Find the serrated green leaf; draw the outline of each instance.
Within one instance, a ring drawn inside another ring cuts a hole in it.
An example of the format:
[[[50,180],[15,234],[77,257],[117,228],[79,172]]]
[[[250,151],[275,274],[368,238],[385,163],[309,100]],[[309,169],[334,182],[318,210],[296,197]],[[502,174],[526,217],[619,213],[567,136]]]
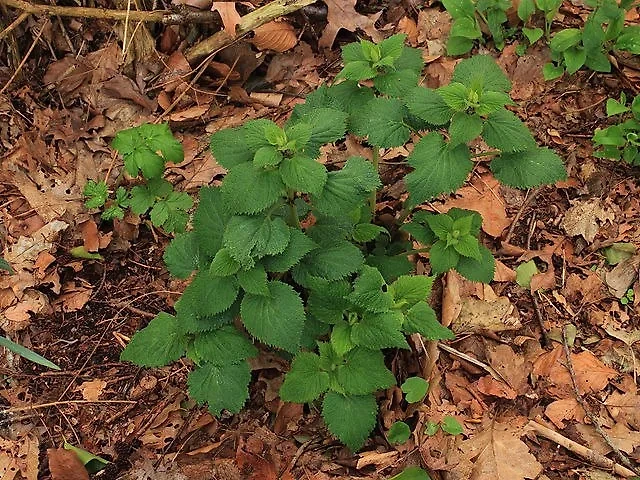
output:
[[[138,215],[143,215],[153,206],[156,201],[156,195],[150,190],[148,185],[144,186],[139,185],[133,187],[131,190],[131,194],[129,202],[132,212]],[[162,178],[161,181],[166,182]]]
[[[479,246],[480,254],[480,260],[468,257],[461,257],[455,267],[456,271],[469,280],[477,282],[488,283],[493,280],[495,269],[495,261],[490,251],[482,245]]]
[[[226,227],[223,238],[223,243],[233,258],[246,268],[253,266],[255,261],[267,255],[276,255],[282,253],[286,248],[291,237],[291,230],[281,217],[257,216],[235,216],[230,219]]]
[[[465,144],[473,140],[479,136],[483,129],[483,122],[479,115],[475,114],[471,115],[464,112],[457,112],[452,118],[449,128],[450,142],[451,148],[459,144]]]
[[[438,321],[434,310],[426,302],[420,302],[415,305],[406,313],[404,329],[406,333],[418,333],[424,337],[431,341],[453,339],[455,336],[452,331],[445,327]]]
[[[351,61],[345,64],[344,68],[336,75],[336,79],[345,78],[343,79],[356,81],[365,80],[373,78],[377,75],[376,69],[371,66],[370,62],[366,60],[360,61]]]
[[[249,270],[242,270],[237,273],[236,277],[240,286],[246,292],[256,295],[269,296],[269,291],[267,279],[267,274],[263,265],[259,263]]]
[[[352,327],[346,321],[341,321],[335,324],[331,330],[330,343],[337,355],[343,356],[356,346],[352,340]]]
[[[469,88],[460,82],[451,82],[451,83],[437,89],[436,93],[441,96],[448,107],[455,112],[465,111],[468,106]]]
[[[394,63],[394,68],[398,71],[410,70],[417,75],[420,75],[424,66],[424,60],[422,56],[422,50],[405,46],[404,47],[400,56]]]
[[[522,152],[514,153],[504,153],[492,160],[490,167],[496,178],[505,184],[517,188],[532,188],[544,184],[550,184],[567,178],[567,173],[561,158],[551,150],[546,148],[533,148]]]
[[[313,401],[322,395],[329,387],[329,374],[321,369],[321,358],[314,353],[304,352],[300,352],[295,357],[292,363],[290,371],[286,375],[279,393],[282,400],[286,402],[303,403],[308,403]]]
[[[390,428],[387,433],[387,439],[391,445],[398,445],[407,442],[411,435],[411,430],[409,426],[405,423],[401,421],[396,421]]]
[[[473,166],[467,145],[459,145],[454,148],[449,148],[440,133],[432,132],[425,136],[415,145],[414,149],[407,159],[408,162],[415,170],[406,176],[405,181],[410,195],[409,204],[416,205],[429,200],[442,193],[447,193],[455,190],[462,185]]]
[[[453,112],[442,97],[436,90],[419,86],[414,88],[406,95],[405,102],[411,113],[417,116],[426,122],[433,125],[438,126],[447,124],[453,116]]]
[[[241,314],[243,322],[249,333],[264,343],[295,353],[299,348],[300,340],[305,320],[305,314],[303,305],[299,295],[288,285],[278,281],[272,281],[268,284],[269,296],[257,295],[246,293],[241,305]]]
[[[439,240],[434,243],[429,252],[430,256],[429,257],[430,263],[433,271],[436,275],[447,272],[449,270],[453,269],[458,263],[461,257],[453,247],[447,247],[446,240]]]
[[[345,45],[341,47],[343,61],[346,63],[356,61],[362,61],[367,60],[363,52],[363,48],[361,42],[353,42]]]
[[[322,415],[331,433],[352,450],[356,451],[363,446],[365,441],[375,426],[378,408],[374,395],[352,396],[345,396],[334,392],[330,392],[325,395],[323,403]]]
[[[113,204],[108,207],[102,212],[101,217],[104,220],[112,220],[116,218],[122,220],[124,217],[124,211],[118,204]]]
[[[395,71],[390,71],[384,74],[376,76],[373,81],[374,86],[379,92],[392,97],[399,97],[403,96],[417,85],[419,80],[419,74],[411,70],[399,70]]]
[[[201,254],[213,258],[222,246],[223,234],[227,223],[230,217],[229,213],[225,210],[224,202],[220,189],[215,187],[204,187],[200,189],[199,198],[199,204],[193,219],[194,232]]]
[[[462,60],[455,68],[452,78],[452,82],[459,82],[478,91],[494,91],[509,92],[511,89],[511,83],[505,74],[493,58],[487,55],[476,55],[470,58]]]
[[[264,210],[286,196],[286,189],[278,170],[266,170],[257,167],[250,163],[243,163],[230,168],[224,179],[221,189],[226,208],[233,213],[240,214],[253,214]]]
[[[503,109],[490,114],[486,119],[482,135],[484,140],[488,145],[499,149],[505,152],[521,152],[528,149],[534,148],[536,144],[531,133],[525,124],[513,113],[507,110]]]
[[[259,148],[256,152],[253,159],[253,165],[257,167],[269,167],[278,165],[284,158],[282,154],[276,147],[270,145]]]
[[[313,132],[311,125],[301,122],[286,126],[285,131],[287,138],[287,149],[294,152],[302,152],[310,140]]]
[[[176,361],[186,353],[186,338],[179,329],[176,318],[162,311],[144,328],[136,333],[120,355],[121,360],[147,367],[160,367]]]
[[[412,306],[419,302],[427,300],[431,293],[434,277],[422,275],[403,275],[389,286],[389,291],[393,297],[394,301],[397,306]]]
[[[233,275],[240,270],[240,263],[235,260],[227,248],[221,248],[216,254],[210,265],[209,271],[212,276],[221,277],[225,277]]]
[[[361,267],[364,261],[362,253],[356,246],[349,242],[345,241],[340,241],[333,244],[324,246],[317,250],[306,256],[296,268],[308,275],[330,281],[339,280],[356,271]]]
[[[310,314],[320,321],[330,324],[335,324],[342,321],[345,312],[350,308],[350,304],[345,298],[351,291],[351,285],[346,281],[340,281],[326,282],[315,286],[310,290],[307,305]]]
[[[424,398],[427,393],[429,387],[429,383],[424,379],[420,377],[410,377],[401,385],[401,389],[405,394],[405,400],[409,403],[413,403],[420,402]]]
[[[193,343],[193,352],[197,358],[191,358],[198,364],[207,363],[220,366],[240,363],[249,358],[255,357],[258,353],[257,348],[241,333],[233,325],[227,325],[215,330],[201,333],[195,336]]]
[[[353,239],[357,242],[364,243],[369,242],[373,240],[383,233],[388,233],[385,228],[377,225],[366,223],[360,223],[355,226],[352,235]]]
[[[348,295],[347,299],[355,305],[367,311],[374,312],[383,312],[389,310],[393,305],[393,299],[391,295],[387,290],[387,286],[381,274],[376,268],[364,265],[361,269],[354,283],[353,291]]]
[[[480,96],[479,105],[475,108],[475,112],[480,115],[486,115],[502,109],[506,105],[515,105],[508,94],[502,92],[486,91]]]
[[[375,98],[367,103],[363,111],[356,117],[350,118],[351,128],[357,135],[368,137],[368,142],[375,146],[383,148],[388,148],[402,145],[408,141],[410,133],[410,128],[404,123],[405,107],[399,100],[387,98]]]
[[[215,416],[219,416],[223,409],[233,413],[238,413],[242,408],[249,395],[248,384],[252,378],[248,362],[244,361],[237,364],[220,366],[206,363],[195,368],[190,374],[188,379],[189,395],[199,403],[207,403],[210,412]]]
[[[190,334],[198,334],[202,332],[210,331],[233,323],[238,316],[239,318],[240,302],[238,299],[225,311],[212,316],[199,316],[193,309],[193,304],[185,303],[180,298],[174,306],[179,330],[185,335]]]
[[[297,155],[292,158],[288,158],[283,160],[279,170],[282,180],[287,187],[297,192],[319,194],[322,190],[327,180],[327,171],[325,166],[309,157]]]
[[[184,161],[184,154],[182,145],[173,135],[167,123],[157,124],[146,123],[137,127],[144,142],[153,152],[160,152],[165,160],[176,164]]]
[[[479,247],[478,239],[471,235],[462,235],[457,239],[457,243],[453,244],[454,249],[461,255],[464,257],[468,257],[480,261],[482,260],[480,252]]]
[[[379,45],[382,58],[383,57],[391,57],[396,61],[401,55],[407,38],[407,34],[396,34],[384,39]]]
[[[210,274],[208,270],[200,270],[196,275],[190,285],[185,289],[181,299],[182,304],[197,315],[202,317],[213,316],[227,310],[234,302],[238,295],[238,287],[234,277],[216,277]]]
[[[299,263],[304,256],[318,247],[316,243],[301,231],[297,229],[292,229],[289,243],[283,252],[274,256],[268,256],[264,258],[264,265],[268,272],[286,272],[294,266]]]
[[[345,216],[363,204],[368,198],[370,193],[376,190],[381,184],[377,173],[370,162],[361,157],[350,157],[342,169],[329,173],[323,191],[318,195],[313,195],[312,200],[315,207],[324,214],[337,217]]]
[[[409,349],[409,346],[404,335],[401,330],[403,318],[402,314],[397,311],[387,311],[389,312],[377,313],[365,312],[361,320],[353,324],[351,328],[351,339],[353,343],[361,347],[369,349],[400,348]]]
[[[299,122],[305,123],[311,126],[312,130],[310,138],[303,152],[308,156],[315,158],[319,157],[319,150],[321,146],[334,142],[344,137],[346,129],[348,113],[334,108],[314,108],[302,115],[294,121],[292,119],[287,125],[287,129],[292,123]]]
[[[251,120],[245,123],[242,128],[246,145],[254,154],[259,149],[266,146],[274,146],[274,143],[278,143],[278,138],[285,139],[284,131],[276,124],[273,121],[265,119],[257,119],[255,120]],[[241,139],[236,138],[235,142],[241,142]]]
[[[453,231],[454,227],[454,221],[449,215],[445,214],[440,214],[436,215],[432,215],[425,217],[426,222],[429,227],[438,238],[442,240],[446,240],[449,234]]]
[[[210,142],[211,152],[217,163],[226,169],[229,169],[239,164],[252,161],[256,150],[250,149],[246,143],[237,139],[244,137],[244,131],[243,127],[237,127],[220,130],[212,135]]]
[[[85,185],[83,189],[83,195],[88,198],[85,202],[85,207],[90,209],[93,208],[98,208],[104,205],[108,197],[108,189],[107,185],[104,181],[96,182],[90,179]]]
[[[370,350],[363,348],[355,348],[344,356],[344,363],[338,366],[336,376],[337,382],[345,394],[358,395],[362,395],[395,385],[395,378],[391,371],[388,370],[384,362],[384,355],[378,350]]]
[[[198,268],[200,260],[200,254],[196,237],[192,231],[188,233],[178,234],[170,243],[167,247],[163,255],[163,259],[170,273],[177,278],[187,278],[192,272]]]
[[[182,145],[174,138],[167,124],[145,124],[140,126],[121,131],[117,134],[112,143],[112,147],[118,151],[123,157],[125,168],[130,175],[135,176],[141,171],[146,179],[161,177],[164,171],[165,160],[180,163],[183,159]]]

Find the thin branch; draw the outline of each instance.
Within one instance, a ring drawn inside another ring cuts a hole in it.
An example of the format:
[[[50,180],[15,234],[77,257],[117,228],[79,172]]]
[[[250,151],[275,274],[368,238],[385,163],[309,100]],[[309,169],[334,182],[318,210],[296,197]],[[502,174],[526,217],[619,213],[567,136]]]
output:
[[[275,0],[257,9],[242,17],[236,28],[235,35],[231,35],[223,30],[216,33],[212,36],[202,41],[186,51],[185,56],[189,63],[193,63],[207,56],[212,52],[224,48],[232,43],[240,37],[246,34],[254,29],[282,16],[289,14],[316,2],[316,0]]]
[[[7,36],[25,20],[30,16],[30,14],[26,12],[22,12],[10,25],[8,25],[4,30],[0,31],[0,40],[4,39]]]
[[[85,18],[97,18],[124,21],[128,18],[130,21],[169,24],[198,23],[210,23],[218,21],[219,17],[214,11],[188,11],[176,13],[164,10],[140,11],[132,11],[98,8],[61,6],[40,4],[33,4],[23,0],[0,0],[0,3],[22,11],[28,14],[54,16]]]
[[[611,470],[617,474],[626,478],[637,476],[634,472],[599,453],[576,442],[567,438],[559,433],[543,425],[534,421],[529,421],[528,426],[537,434],[554,442],[572,452],[582,457],[592,464],[607,470]]]
[[[589,419],[594,426],[596,431],[603,439],[607,445],[611,448],[622,464],[631,469],[633,469],[631,462],[626,456],[612,441],[603,429],[599,420],[591,411],[579,390],[575,372],[571,358],[571,355],[568,343],[566,328],[563,328],[563,346],[567,364],[567,368],[569,372],[574,392],[576,399],[582,408],[586,413]]]
[[[17,412],[34,410],[39,409],[57,406],[69,405],[72,404],[136,404],[136,401],[122,400],[96,400],[92,401],[88,400],[71,400],[67,401],[60,401],[28,406],[14,407],[3,410],[0,411],[0,415],[4,415]]]

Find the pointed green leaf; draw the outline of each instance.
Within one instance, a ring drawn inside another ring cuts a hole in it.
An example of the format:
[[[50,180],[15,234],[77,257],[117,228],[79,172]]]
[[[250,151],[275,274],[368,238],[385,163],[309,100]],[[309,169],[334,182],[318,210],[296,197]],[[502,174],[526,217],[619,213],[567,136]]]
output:
[[[502,109],[491,114],[487,117],[482,135],[486,143],[505,152],[520,152],[536,147],[535,141],[526,125],[513,113],[507,110]]]
[[[268,256],[264,258],[265,269],[271,272],[286,272],[294,266],[299,263],[304,256],[318,247],[318,245],[304,233],[297,229],[291,229],[291,234],[289,243],[283,252],[274,256]]]
[[[180,331],[176,318],[162,311],[144,328],[136,333],[121,354],[119,359],[142,366],[151,367],[160,367],[176,361],[186,353],[186,339]]]
[[[329,374],[321,369],[321,360],[319,356],[313,353],[305,352],[300,352],[295,357],[292,363],[290,371],[286,375],[279,393],[282,400],[287,402],[302,403],[308,403],[314,401],[328,389],[329,385]]]
[[[178,234],[170,243],[167,247],[163,255],[163,259],[170,273],[177,278],[187,278],[192,272],[198,268],[200,259],[200,254],[196,237],[192,231],[188,233]]]
[[[337,367],[337,381],[346,394],[362,395],[395,385],[395,378],[391,371],[388,370],[384,362],[384,355],[378,350],[370,350],[363,348],[355,348],[345,356],[344,364]]]
[[[226,310],[233,304],[238,294],[238,287],[234,278],[230,277],[217,277],[210,274],[208,270],[201,270],[196,275],[190,284],[185,290],[181,298],[181,302],[189,309],[199,316],[213,316]]]
[[[237,128],[229,128],[218,131],[212,135],[210,143],[211,151],[217,163],[223,167],[229,169],[239,164],[252,161],[256,150],[250,149],[246,143],[237,139],[244,137],[244,130],[241,126]]]
[[[405,328],[406,333],[419,333],[424,337],[431,341],[453,339],[455,336],[452,331],[445,327],[439,322],[433,309],[426,302],[419,302],[406,313]]]
[[[546,148],[534,148],[522,152],[514,153],[504,153],[492,160],[490,167],[496,178],[505,184],[517,188],[530,188],[545,184],[550,184],[567,178],[567,173],[561,158],[551,150]]]
[[[455,68],[453,73],[452,82],[459,82],[478,91],[494,91],[509,92],[511,89],[511,83],[506,75],[491,56],[487,55],[476,55],[470,58],[462,60]]]
[[[322,415],[330,431],[343,443],[349,447],[353,452],[361,448],[375,426],[378,408],[374,395],[352,396],[345,396],[334,392],[330,392],[325,395],[323,403]]]
[[[417,116],[429,124],[437,126],[444,125],[450,121],[453,115],[453,111],[447,104],[444,99],[436,90],[419,86],[411,90],[405,97],[405,102],[411,113]]]
[[[479,246],[480,254],[480,260],[467,257],[461,257],[455,267],[456,271],[469,280],[477,282],[488,283],[493,280],[495,269],[495,261],[490,251],[482,245]]]
[[[390,285],[389,290],[393,297],[396,305],[403,305],[412,306],[418,302],[427,300],[431,293],[432,286],[435,278],[423,275],[403,275]]]
[[[238,413],[242,408],[249,395],[248,384],[251,379],[250,369],[247,361],[236,364],[221,366],[206,363],[195,368],[190,374],[188,379],[189,395],[199,403],[208,403],[209,411],[215,416],[219,416],[223,409],[233,413]]]
[[[249,270],[242,270],[237,273],[236,277],[240,286],[245,292],[257,295],[268,296],[270,291],[268,287],[267,274],[263,265],[259,263]]]
[[[200,191],[200,198],[198,207],[195,212],[193,221],[194,225],[194,234],[196,238],[200,252],[212,259],[222,246],[222,239],[226,224],[231,216],[225,210],[222,194],[219,188],[211,187],[203,187]]]
[[[401,329],[403,318],[402,314],[397,311],[391,311],[389,312],[377,313],[365,312],[361,320],[353,324],[351,330],[351,339],[353,343],[364,348],[371,349],[398,348],[410,349],[404,334]]]
[[[227,325],[215,330],[200,333],[194,337],[193,350],[198,358],[191,358],[199,364],[204,363],[208,363],[220,366],[240,363],[249,358],[257,356],[258,351],[248,338],[241,333],[233,325]]]
[[[235,213],[257,213],[269,207],[286,195],[286,190],[278,170],[264,170],[255,166],[251,163],[244,163],[232,167],[225,177],[221,189],[226,208]]]
[[[408,141],[410,133],[410,128],[404,123],[405,107],[399,100],[386,98],[375,98],[369,101],[362,112],[356,117],[351,118],[351,128],[357,135],[368,137],[368,142],[376,147],[387,148],[402,145]]]
[[[374,312],[383,312],[389,310],[393,305],[393,299],[391,295],[387,290],[387,286],[381,274],[376,268],[364,265],[361,269],[354,283],[354,290],[348,295],[347,299],[355,305],[367,311]]]
[[[405,394],[405,400],[409,403],[413,403],[420,402],[424,398],[427,393],[429,386],[429,382],[420,377],[410,377],[401,385],[401,389]]]
[[[321,193],[326,182],[328,174],[325,166],[309,157],[297,155],[292,158],[283,159],[279,172],[286,187],[297,192],[317,194]]]

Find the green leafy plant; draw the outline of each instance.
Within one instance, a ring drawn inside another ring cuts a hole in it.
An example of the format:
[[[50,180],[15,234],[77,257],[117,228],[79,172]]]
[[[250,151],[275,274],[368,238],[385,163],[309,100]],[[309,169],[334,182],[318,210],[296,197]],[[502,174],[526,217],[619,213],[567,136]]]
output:
[[[82,191],[86,197],[85,206],[91,209],[104,207],[100,217],[105,220],[123,219],[128,207],[134,214],[143,215],[149,213],[152,224],[169,232],[184,232],[189,218],[187,212],[193,205],[193,200],[187,193],[174,191],[172,185],[162,177],[167,160],[179,164],[183,159],[183,146],[174,138],[167,124],[143,124],[143,125],[119,132],[111,144],[123,157],[125,170],[130,175],[136,177],[140,172],[146,183],[132,187],[129,191],[120,185],[115,191],[113,199],[109,200],[109,190],[106,182],[89,180]]]
[[[626,291],[624,296],[620,299],[620,303],[623,305],[627,305],[629,304],[633,305],[635,298],[635,294],[634,290],[631,288]]]
[[[14,272],[12,267],[11,266],[4,258],[0,257],[0,270],[3,270],[9,273],[9,274],[13,274]]]
[[[425,428],[425,434],[431,436],[436,434],[441,428],[443,432],[452,435],[458,435],[462,434],[464,430],[462,426],[458,420],[454,416],[447,415],[439,423],[429,420]]]
[[[390,428],[387,433],[387,438],[390,444],[396,445],[404,443],[408,441],[411,435],[411,431],[410,427],[406,423],[401,421],[396,421]]]
[[[0,347],[3,347],[24,358],[30,361],[54,370],[60,370],[59,366],[44,357],[29,349],[19,344],[12,341],[4,336],[0,336]]]
[[[429,388],[429,382],[420,377],[410,377],[401,385],[401,389],[405,394],[405,400],[409,403],[414,403],[422,401],[426,394]]]
[[[389,480],[430,480],[431,478],[422,468],[418,467],[408,467],[398,474],[390,478]]]
[[[452,210],[443,216],[416,211],[411,222],[404,222],[419,204],[462,186],[474,163],[467,143],[481,134],[494,149],[493,172],[511,185],[526,187],[565,178],[562,161],[549,150],[539,149],[523,123],[503,107],[509,103],[510,84],[493,60],[485,56],[463,61],[456,69],[452,85],[436,91],[416,86],[424,63],[418,50],[404,46],[405,35],[397,35],[377,45],[366,41],[344,46],[345,65],[335,84],[321,87],[296,107],[284,126],[264,119],[249,121],[239,127],[220,130],[211,137],[212,155],[228,172],[219,187],[202,187],[191,230],[177,235],[165,251],[164,260],[170,272],[178,278],[193,278],[175,305],[175,315],[161,313],[135,335],[122,353],[122,359],[153,368],[187,357],[195,364],[188,381],[190,395],[217,416],[224,410],[238,413],[247,399],[251,375],[248,360],[258,354],[257,342],[293,358],[279,393],[283,401],[318,402],[329,430],[353,451],[361,447],[377,423],[376,392],[397,383],[385,360],[385,349],[408,348],[407,335],[418,333],[433,341],[454,338],[453,332],[441,325],[428,302],[434,277],[413,275],[409,254],[429,250],[434,274],[453,268],[472,279],[488,282],[493,278],[494,261],[488,250],[479,243],[481,217],[472,211]],[[382,226],[375,214],[380,149],[406,144],[412,133],[421,137],[408,160],[413,170],[406,178],[409,197],[397,226]],[[344,139],[347,134],[354,134],[373,147],[371,160],[353,156],[336,169],[318,162],[321,146]],[[410,398],[424,397],[426,388],[411,387]],[[408,235],[425,247],[416,250]]]
[[[626,96],[623,91],[619,101],[614,99],[608,99],[606,106],[607,117],[622,115],[620,122],[603,129],[596,129],[592,141],[597,149],[594,153],[595,157],[617,160],[621,159],[630,164],[636,166],[640,165],[640,96],[636,96],[628,107]]]
[[[554,19],[558,13],[559,9],[562,4],[562,0],[521,0],[518,6],[517,12],[519,17],[526,25],[540,13],[544,19],[544,30],[538,27],[523,27],[522,31],[528,40],[531,46],[544,35],[548,41],[550,40],[551,26]]]
[[[447,44],[447,53],[451,55],[462,55],[469,52],[473,47],[475,41],[483,41],[482,24],[486,25],[492,37],[496,47],[500,50],[504,49],[507,33],[505,26],[507,19],[506,12],[513,6],[509,0],[443,0],[443,4],[452,18],[453,22]]]
[[[570,74],[574,74],[584,66],[598,72],[611,72],[611,63],[608,55],[617,50],[631,53],[636,55],[640,53],[640,25],[625,26],[625,12],[634,6],[633,0],[622,0],[619,5],[616,0],[587,0],[587,5],[595,9],[588,17],[582,29],[574,28],[563,29],[555,34],[550,42],[552,57],[552,62],[545,65],[543,72],[546,80],[550,80],[561,77],[565,71]]]

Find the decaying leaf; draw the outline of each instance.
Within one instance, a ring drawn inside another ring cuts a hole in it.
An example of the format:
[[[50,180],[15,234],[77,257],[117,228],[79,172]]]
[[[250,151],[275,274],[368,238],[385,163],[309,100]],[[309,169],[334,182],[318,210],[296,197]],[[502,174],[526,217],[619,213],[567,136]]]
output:
[[[325,0],[328,8],[327,19],[327,25],[318,43],[321,48],[330,48],[333,44],[336,37],[340,29],[345,29],[355,33],[359,29],[365,32],[374,42],[378,42],[383,38],[382,33],[375,28],[375,24],[382,14],[382,11],[370,16],[366,16],[356,12],[355,8],[356,0]]]
[[[89,478],[88,472],[78,457],[74,452],[61,448],[56,449],[48,449],[47,452],[49,463],[49,467],[51,472],[52,480],[88,480]]]
[[[23,478],[27,480],[38,480],[38,466],[39,444],[38,440],[30,435],[26,435],[15,440],[0,438],[0,471],[2,480],[13,480],[17,478]],[[22,477],[16,477],[19,473]]]
[[[617,423],[611,429],[605,428],[603,429],[612,444],[622,451],[631,454],[636,447],[640,446],[640,432],[631,430],[622,423]],[[611,447],[605,442],[600,434],[596,430],[594,426],[590,425],[578,424],[576,428],[588,446],[602,455],[606,455],[612,451]]]
[[[542,466],[530,452],[526,444],[518,438],[524,433],[524,428],[518,427],[516,421],[506,424],[488,420],[482,427],[478,429],[476,434],[467,440],[458,442],[456,449],[448,455],[448,463],[455,465],[446,478],[453,480],[514,480],[535,479],[542,471]]]
[[[616,297],[620,298],[624,296],[626,292],[639,277],[640,261],[640,255],[635,255],[624,260],[617,265],[609,272],[605,276],[606,283]]]
[[[496,332],[512,330],[517,330],[521,325],[518,314],[513,305],[507,297],[499,297],[494,299],[488,300],[479,299],[470,297],[463,300],[462,306],[459,316],[453,321],[452,326],[454,332],[459,333],[465,332],[466,333],[482,331],[491,331]]]
[[[284,21],[272,21],[259,27],[254,30],[255,35],[251,41],[258,50],[272,50],[281,53],[295,47],[298,40],[296,33],[292,25]]]
[[[574,420],[578,422],[583,422],[586,414],[583,409],[575,398],[567,398],[558,400],[557,400],[548,405],[545,410],[545,414],[560,430],[565,428],[564,420]]]
[[[615,218],[613,213],[609,209],[603,208],[599,200],[591,200],[584,202],[575,202],[572,207],[568,209],[561,224],[567,234],[574,236],[581,235],[589,243],[593,242],[601,224],[607,221],[613,222]]]

